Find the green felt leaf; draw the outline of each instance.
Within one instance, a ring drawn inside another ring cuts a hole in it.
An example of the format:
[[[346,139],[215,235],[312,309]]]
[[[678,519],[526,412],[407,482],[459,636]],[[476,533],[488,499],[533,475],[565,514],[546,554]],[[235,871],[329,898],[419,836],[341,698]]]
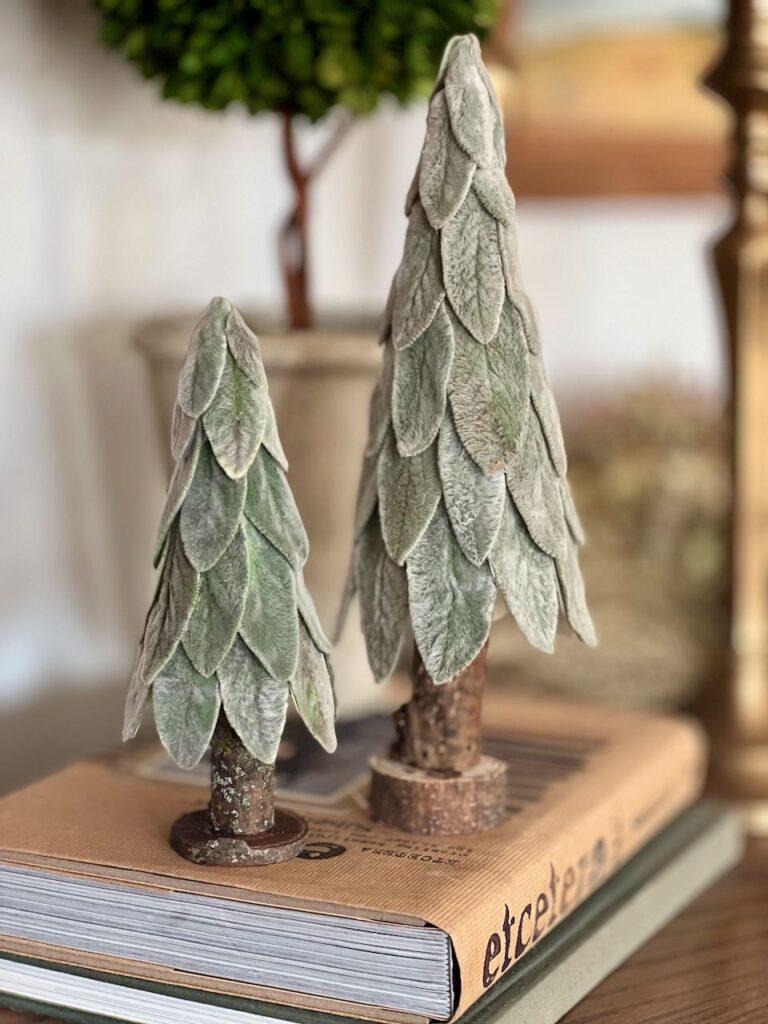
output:
[[[506,146],[502,113],[498,101],[493,83],[480,54],[477,64],[479,75],[485,86],[490,100],[493,126],[493,137],[495,153],[499,168],[504,170],[507,160]]]
[[[532,645],[545,652],[553,652],[559,614],[558,584],[553,560],[534,543],[508,494],[505,498],[504,513],[499,532],[490,554],[490,566],[497,586],[509,610],[526,638]]]
[[[432,227],[438,230],[454,215],[463,202],[471,184],[475,165],[472,159],[459,147],[452,134],[444,91],[438,91],[430,102],[425,142],[420,163],[420,171],[418,192],[423,208]]]
[[[446,223],[441,232],[441,248],[444,286],[452,308],[463,325],[477,342],[490,342],[498,332],[505,294],[505,285],[497,227],[497,223],[480,202],[474,192],[470,191],[454,217]]]
[[[266,391],[251,382],[232,357],[228,354],[216,396],[203,416],[203,424],[212,449],[220,466],[233,480],[244,476],[255,457],[265,433],[267,421]]]
[[[267,395],[267,381],[262,361],[257,337],[248,327],[237,309],[232,307],[225,324],[226,341],[230,352],[240,370],[261,393]]]
[[[544,434],[551,459],[559,476],[565,477],[567,470],[567,459],[559,414],[546,375],[543,362],[539,356],[532,355],[530,359],[531,375],[531,398]]]
[[[477,168],[472,181],[472,186],[484,208],[494,219],[505,224],[510,224],[514,216],[515,206],[514,197],[503,172],[497,165],[489,168]]]
[[[391,343],[385,342],[382,348],[382,366],[371,396],[369,411],[369,421],[368,440],[366,448],[366,455],[377,455],[381,449],[391,421],[391,409],[395,356],[394,348]]]
[[[481,167],[492,166],[495,160],[493,114],[489,95],[478,69],[481,62],[479,53],[473,52],[473,47],[468,42],[456,48],[446,68],[444,90],[453,134],[459,146]]]
[[[381,682],[388,678],[396,666],[402,640],[408,624],[408,590],[405,570],[390,558],[384,545],[378,516],[372,516],[355,548],[355,577],[360,596],[361,624],[366,644],[368,658],[375,680]]]
[[[188,624],[199,590],[199,576],[190,563],[180,540],[178,526],[174,524],[169,535],[169,542],[154,599],[148,614],[143,635],[143,671],[146,682],[150,684],[173,655]]]
[[[476,565],[481,565],[488,556],[500,527],[506,495],[505,477],[502,471],[487,477],[466,451],[460,440],[450,415],[447,415],[441,427],[438,445],[438,462],[444,501],[455,536],[467,558]]]
[[[274,408],[272,403],[267,395],[267,415],[265,431],[262,443],[269,453],[282,468],[286,473],[290,465],[289,464],[284,451],[280,440]]]
[[[576,546],[572,541],[566,545],[566,552],[564,558],[556,560],[556,569],[566,615],[571,627],[582,642],[590,646],[596,645],[597,640],[592,620],[587,607],[583,579],[580,571]]]
[[[333,635],[333,643],[338,644],[341,638],[348,614],[354,598],[357,592],[357,588],[355,580],[355,552],[353,549],[353,554],[347,572],[334,628]]]
[[[405,217],[410,217],[414,205],[419,196],[419,183],[421,168],[421,160],[419,160],[414,174],[408,189],[404,206]]]
[[[304,580],[303,572],[299,571],[296,577],[297,601],[299,613],[315,644],[324,654],[331,654],[331,644],[323,629],[313,600]]]
[[[299,622],[299,654],[296,669],[290,683],[291,693],[297,710],[309,731],[327,752],[334,752],[337,744],[334,725],[335,713],[335,700],[328,663],[324,654],[315,645],[304,623]]]
[[[488,565],[475,566],[465,556],[454,536],[445,507],[440,503],[428,528],[408,558],[406,566],[411,623],[416,644],[429,674],[435,683],[447,682],[471,663],[486,642],[490,629],[496,590]]]
[[[559,482],[561,495],[566,522],[573,541],[578,545],[583,545],[586,540],[583,527],[572,497],[570,489],[566,480],[562,478]]]
[[[365,526],[377,505],[378,501],[378,456],[365,456],[363,460],[356,504],[354,530],[354,536],[357,537]]]
[[[393,312],[392,337],[395,348],[403,348],[414,342],[429,326],[445,294],[440,267],[440,247],[438,235],[430,226],[421,204],[417,202],[413,206],[406,234],[403,257],[396,278],[396,298]]]
[[[454,320],[455,351],[449,395],[457,431],[466,449],[487,476],[502,469],[523,446],[530,412],[530,380],[529,357],[519,316],[513,306],[506,303],[496,337],[486,345],[479,344]]]
[[[396,273],[391,282],[385,307],[378,335],[379,342],[383,345],[391,339],[392,318],[396,296]]]
[[[227,349],[224,327],[232,306],[224,299],[213,299],[194,331],[179,379],[178,402],[183,412],[194,418],[201,416],[209,406],[215,396],[224,367]]]
[[[143,719],[151,687],[146,680],[143,663],[143,641],[139,647],[130,683],[126,701],[122,734],[122,740],[125,742],[135,737]]]
[[[190,769],[196,766],[209,746],[217,721],[221,703],[218,682],[214,676],[207,679],[198,673],[180,645],[171,660],[155,680],[153,687],[153,700],[154,714],[157,731],[163,745],[176,764],[183,768]]]
[[[249,566],[249,585],[245,608],[240,628],[241,636],[274,678],[286,682],[295,671],[298,654],[298,613],[295,575],[291,566],[278,549],[252,525],[246,521],[245,529]]]
[[[245,539],[240,528],[228,547],[214,566],[200,576],[199,592],[188,627],[183,636],[183,643],[187,654],[198,672],[207,677],[213,674],[230,648],[239,629],[243,616],[248,588],[249,570]]]
[[[196,435],[196,430],[198,419],[187,416],[176,401],[173,408],[171,439],[171,451],[174,459],[177,463],[183,458],[189,449]]]
[[[228,721],[252,756],[267,764],[273,764],[276,758],[285,723],[290,688],[286,682],[273,679],[266,669],[239,636],[217,671],[223,707]]]
[[[387,551],[394,561],[402,565],[426,529],[433,515],[441,496],[441,486],[438,471],[435,444],[414,457],[402,457],[397,450],[394,433],[390,431],[379,460],[378,471],[379,509],[381,520],[381,528]]]
[[[198,571],[207,571],[215,564],[232,541],[242,516],[246,495],[246,482],[244,478],[233,480],[222,470],[214,456],[209,443],[205,442],[202,446],[193,481],[182,507],[180,519],[181,537],[189,560]]]
[[[528,348],[533,354],[541,354],[541,349],[538,328],[533,308],[520,283],[517,262],[517,247],[513,226],[506,227],[501,221],[498,225],[500,248],[506,289],[509,300],[517,310],[521,318]]]
[[[431,324],[420,338],[411,346],[396,353],[392,397],[392,417],[399,452],[405,456],[416,456],[430,446],[436,437],[446,410],[448,384],[453,360],[454,346],[451,322],[443,303],[438,310]]]
[[[154,559],[155,568],[159,564],[168,533],[179,512],[191,486],[196,471],[204,436],[201,428],[194,431],[192,443],[174,469],[159,526],[155,544]]]
[[[248,473],[245,512],[251,522],[282,554],[297,572],[305,562],[309,552],[309,542],[297,506],[283,470],[279,464],[263,447],[259,452]]]
[[[565,557],[568,538],[568,532],[560,492],[559,481],[553,465],[537,417],[531,416],[523,447],[517,457],[508,467],[506,473],[508,489],[533,539],[541,549],[554,558]]]

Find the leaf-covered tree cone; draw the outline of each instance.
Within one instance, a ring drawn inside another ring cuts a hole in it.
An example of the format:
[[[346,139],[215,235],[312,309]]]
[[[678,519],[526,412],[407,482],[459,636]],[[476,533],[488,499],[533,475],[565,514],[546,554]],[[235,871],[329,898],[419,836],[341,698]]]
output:
[[[155,564],[159,566],[159,581],[145,625],[126,706],[124,740],[134,737],[151,696],[158,735],[177,765],[192,769],[212,745],[211,801],[209,809],[185,816],[174,825],[171,840],[175,850],[200,864],[274,864],[299,852],[306,829],[300,818],[273,806],[274,767],[290,698],[310,732],[327,751],[335,749],[335,707],[328,644],[302,576],[310,547],[286,477],[287,463],[280,441],[256,338],[229,301],[214,298],[194,332],[180,376],[171,443],[175,466],[157,538]]]
[[[477,773],[484,760],[480,740],[480,712],[487,646],[495,608],[504,606],[532,646],[551,653],[561,616],[582,642],[595,643],[576,551],[584,539],[566,480],[567,462],[556,405],[546,378],[535,318],[520,284],[514,230],[515,201],[504,174],[505,146],[500,110],[475,37],[462,35],[448,44],[429,106],[424,145],[406,202],[408,221],[403,257],[392,284],[382,332],[383,368],[371,401],[369,435],[359,489],[356,534],[346,599],[358,591],[369,658],[376,680],[386,680],[396,665],[404,637],[412,633],[416,651],[413,700],[396,714],[398,737],[387,765],[379,758],[374,767],[373,812],[384,821],[414,831],[471,831],[494,826],[504,813],[497,776],[478,783]],[[490,814],[482,785],[500,804]]]

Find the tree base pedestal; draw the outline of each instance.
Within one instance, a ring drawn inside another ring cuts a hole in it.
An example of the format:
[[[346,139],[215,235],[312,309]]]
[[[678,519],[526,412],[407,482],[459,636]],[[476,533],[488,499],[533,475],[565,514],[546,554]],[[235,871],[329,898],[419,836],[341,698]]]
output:
[[[371,760],[372,777],[371,810],[375,820],[406,832],[427,835],[461,835],[485,831],[501,824],[506,814],[506,766],[502,761],[483,755],[476,765],[458,774],[450,775],[420,769],[387,757],[377,756]]]
[[[273,827],[262,832],[250,835],[225,835],[214,832],[210,823],[208,810],[204,809],[184,814],[174,822],[170,835],[170,846],[181,856],[195,863],[213,866],[256,866],[282,863],[295,857],[300,853],[305,843],[307,832],[307,823],[300,816],[284,808],[275,808]]]

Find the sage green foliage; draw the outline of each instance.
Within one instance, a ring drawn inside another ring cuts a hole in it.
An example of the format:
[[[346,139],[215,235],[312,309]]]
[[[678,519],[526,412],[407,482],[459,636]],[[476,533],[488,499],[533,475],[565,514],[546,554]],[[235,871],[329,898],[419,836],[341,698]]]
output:
[[[382,94],[391,94],[403,103],[429,94],[445,42],[457,32],[474,31],[481,34],[493,23],[498,0],[434,0],[416,3],[405,0],[341,3],[328,0],[94,0],[103,18],[103,40],[137,65],[145,77],[161,80],[164,96],[218,111],[237,101],[252,113],[283,110],[317,121],[335,106],[343,106],[355,114],[367,114],[374,110]]]
[[[373,674],[381,681],[391,673],[409,623],[425,666],[436,683],[446,682],[469,665],[487,640],[498,593],[531,645],[551,652],[561,612],[582,641],[595,643],[576,551],[584,538],[566,480],[567,465],[558,412],[544,371],[535,319],[520,284],[514,235],[514,198],[505,177],[503,125],[493,89],[474,36],[462,36],[449,42],[430,104],[423,150],[405,205],[409,221],[402,258],[388,300],[381,340],[384,346],[383,368],[372,398],[368,439],[358,498],[354,552],[340,622],[354,590],[359,592],[362,624]]]
[[[257,340],[229,301],[214,298],[194,332],[180,380],[172,431],[172,450],[176,463],[156,545],[159,581],[145,625],[126,706],[124,740],[135,736],[151,693],[158,732],[168,752],[181,767],[194,767],[207,749],[221,708],[249,752],[264,763],[274,762],[285,721],[290,693],[309,730],[327,750],[335,749],[335,703],[328,654],[330,648],[302,576],[309,549],[307,537],[286,478],[287,463],[280,443]]]

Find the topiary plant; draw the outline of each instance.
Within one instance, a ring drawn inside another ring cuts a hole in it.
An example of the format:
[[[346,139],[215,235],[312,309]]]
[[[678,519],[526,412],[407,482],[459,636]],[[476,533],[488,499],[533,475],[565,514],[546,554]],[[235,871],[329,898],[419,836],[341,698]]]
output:
[[[312,311],[308,288],[308,209],[310,185],[335,150],[347,130],[352,116],[372,113],[383,94],[390,94],[403,104],[430,93],[443,49],[451,35],[471,30],[481,35],[493,22],[498,0],[433,0],[415,5],[405,0],[375,0],[371,3],[337,3],[321,0],[93,0],[103,16],[103,40],[139,66],[144,77],[160,79],[164,96],[217,111],[239,102],[253,114],[271,110],[282,115],[284,159],[295,191],[294,207],[279,233],[279,257],[293,328],[312,326]],[[299,116],[317,122],[336,107],[347,111],[313,162],[303,167],[297,152],[294,127]]]

